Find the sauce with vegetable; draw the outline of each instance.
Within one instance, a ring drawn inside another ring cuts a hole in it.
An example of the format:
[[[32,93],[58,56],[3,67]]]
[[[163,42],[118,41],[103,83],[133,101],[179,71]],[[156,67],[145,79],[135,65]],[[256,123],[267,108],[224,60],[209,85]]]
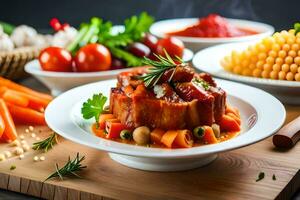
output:
[[[257,32],[249,29],[241,28],[234,26],[231,24],[224,18],[218,15],[214,14],[211,14],[206,17],[202,18],[200,18],[197,24],[193,25],[182,30],[177,31],[168,33],[168,35],[173,36],[195,37],[215,38],[232,37],[237,37],[251,35],[259,33]]]

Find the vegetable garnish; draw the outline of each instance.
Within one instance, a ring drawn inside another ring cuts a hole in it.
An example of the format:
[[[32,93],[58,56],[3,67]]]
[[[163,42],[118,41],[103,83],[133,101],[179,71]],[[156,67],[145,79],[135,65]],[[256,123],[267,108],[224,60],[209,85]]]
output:
[[[205,90],[209,90],[210,86],[209,83],[208,83],[202,79],[198,78],[194,78],[192,81],[192,82],[201,87]]]
[[[37,150],[42,149],[46,152],[52,148],[53,148],[54,145],[58,143],[57,137],[56,133],[54,133],[49,137],[45,139],[45,140],[34,143],[32,149]]]
[[[265,175],[265,173],[264,172],[260,172],[257,179],[256,178],[256,182],[260,181],[260,180],[264,179]]]
[[[62,181],[64,177],[69,176],[69,177],[74,176],[80,178],[82,178],[76,173],[78,172],[87,167],[88,166],[82,166],[81,162],[85,159],[85,156],[80,157],[78,152],[76,156],[72,161],[69,156],[68,162],[63,166],[63,167],[59,169],[58,164],[55,165],[56,171],[47,178],[44,181],[44,182],[48,180],[53,178],[58,177],[59,177]]]
[[[84,119],[90,119],[94,117],[96,122],[96,124],[98,124],[100,115],[103,111],[104,106],[107,100],[107,97],[106,97],[101,93],[97,94],[94,94],[93,97],[84,102],[82,107],[81,110],[82,115]]]
[[[173,72],[170,77],[168,81],[171,82],[172,79],[176,71],[177,70],[175,70],[177,66],[183,66],[185,63],[178,57],[176,57],[176,60],[173,60],[165,50],[164,50],[166,58],[160,55],[154,54],[154,55],[158,60],[159,61],[155,61],[145,57],[143,61],[143,64],[148,65],[153,67],[149,68],[149,72],[145,74],[138,77],[138,78],[143,80],[145,84],[146,87],[150,88],[155,86],[166,71],[173,68]]]
[[[11,165],[10,170],[12,170],[16,169],[16,166],[15,165]]]
[[[275,174],[273,174],[272,179],[273,181],[274,179],[274,181],[278,179],[276,178]]]
[[[295,32],[295,34],[296,36],[299,31],[300,33],[300,23],[295,23],[294,26]]]

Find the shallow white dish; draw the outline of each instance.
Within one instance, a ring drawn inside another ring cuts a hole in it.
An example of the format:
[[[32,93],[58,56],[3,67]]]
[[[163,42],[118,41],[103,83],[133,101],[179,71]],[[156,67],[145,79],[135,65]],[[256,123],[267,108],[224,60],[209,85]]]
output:
[[[40,66],[38,60],[34,60],[29,62],[25,65],[25,71],[30,74],[34,76],[51,90],[51,95],[56,96],[63,92],[75,87],[89,83],[115,78],[119,73],[133,69],[134,68],[127,68],[115,70],[111,70],[98,72],[76,73],[72,72],[57,72],[43,71]],[[192,51],[188,49],[184,50],[183,60],[187,62],[191,61],[194,55]]]
[[[220,45],[202,50],[195,54],[193,61],[193,66],[201,71],[209,73],[213,76],[226,79],[240,82],[260,88],[269,92],[278,98],[285,103],[299,105],[300,103],[300,82],[292,81],[276,80],[250,77],[238,75],[228,72],[224,70],[220,63],[221,59],[227,55],[233,50],[241,51],[245,49],[253,43],[245,42],[247,43],[237,43]]]
[[[226,18],[229,22],[235,26],[240,28],[244,28],[252,30],[259,32],[258,34],[246,36],[239,37],[223,38],[209,38],[191,37],[175,36],[184,42],[185,46],[195,52],[199,50],[210,46],[227,43],[232,42],[241,42],[258,40],[274,33],[274,27],[270,25],[258,22],[251,21],[247,20],[233,19]],[[160,38],[166,37],[168,33],[181,30],[197,23],[199,18],[179,18],[177,19],[171,19],[159,21],[155,22],[150,28],[150,32],[154,35]]]
[[[261,90],[241,84],[236,83],[223,80],[217,80],[217,83],[227,92],[229,104],[239,109],[241,114],[242,122],[242,133],[237,137],[232,139],[218,144],[208,145],[186,149],[173,149],[153,148],[124,144],[97,137],[93,135],[90,128],[93,120],[86,121],[82,117],[80,111],[83,102],[89,98],[94,94],[100,92],[109,97],[110,88],[115,86],[116,80],[109,80],[90,84],[75,88],[64,93],[56,98],[50,103],[45,112],[46,121],[49,127],[63,137],[77,143],[108,152],[112,159],[127,166],[143,170],[160,171],[174,171],[191,169],[208,164],[216,158],[218,153],[227,151],[252,144],[269,137],[281,127],[285,119],[285,110],[282,104],[275,98],[269,94]]]

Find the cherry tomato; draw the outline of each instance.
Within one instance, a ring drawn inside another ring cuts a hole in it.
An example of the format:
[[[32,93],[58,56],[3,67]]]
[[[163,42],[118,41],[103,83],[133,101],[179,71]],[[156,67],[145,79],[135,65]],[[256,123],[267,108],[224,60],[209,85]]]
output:
[[[183,42],[180,40],[174,37],[166,37],[168,38],[160,39],[158,42],[157,46],[156,53],[164,56],[165,55],[164,50],[164,48],[171,57],[179,56],[177,57],[181,57],[183,56],[184,46]]]
[[[80,48],[75,57],[75,67],[78,72],[89,72],[102,71],[110,69],[111,63],[111,55],[108,49],[104,46],[100,44],[89,44]]]
[[[146,56],[146,57],[150,55],[151,51],[147,46],[139,42],[135,42],[133,43],[128,47],[128,51],[132,53],[133,54],[138,57],[142,57]]]
[[[146,33],[142,41],[143,43],[144,44],[152,50],[150,51],[155,51],[157,47],[158,39],[153,35],[149,33]]]
[[[42,51],[39,56],[39,62],[43,70],[47,71],[66,72],[71,72],[72,70],[72,57],[70,53],[66,50],[58,47],[49,47],[42,50]]]

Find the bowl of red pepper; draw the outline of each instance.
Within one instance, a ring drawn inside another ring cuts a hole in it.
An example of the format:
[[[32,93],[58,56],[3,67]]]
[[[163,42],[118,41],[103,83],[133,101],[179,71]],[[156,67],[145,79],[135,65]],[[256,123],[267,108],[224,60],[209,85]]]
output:
[[[233,42],[237,42],[256,41],[261,39],[274,33],[274,27],[270,25],[258,22],[251,21],[247,20],[235,19],[224,18],[219,15],[215,14],[211,14],[207,16],[202,18],[187,18],[171,19],[159,21],[153,24],[150,28],[150,32],[157,37],[162,38],[169,36],[174,36],[183,41],[186,47],[194,51],[197,51],[210,46],[227,43]]]

